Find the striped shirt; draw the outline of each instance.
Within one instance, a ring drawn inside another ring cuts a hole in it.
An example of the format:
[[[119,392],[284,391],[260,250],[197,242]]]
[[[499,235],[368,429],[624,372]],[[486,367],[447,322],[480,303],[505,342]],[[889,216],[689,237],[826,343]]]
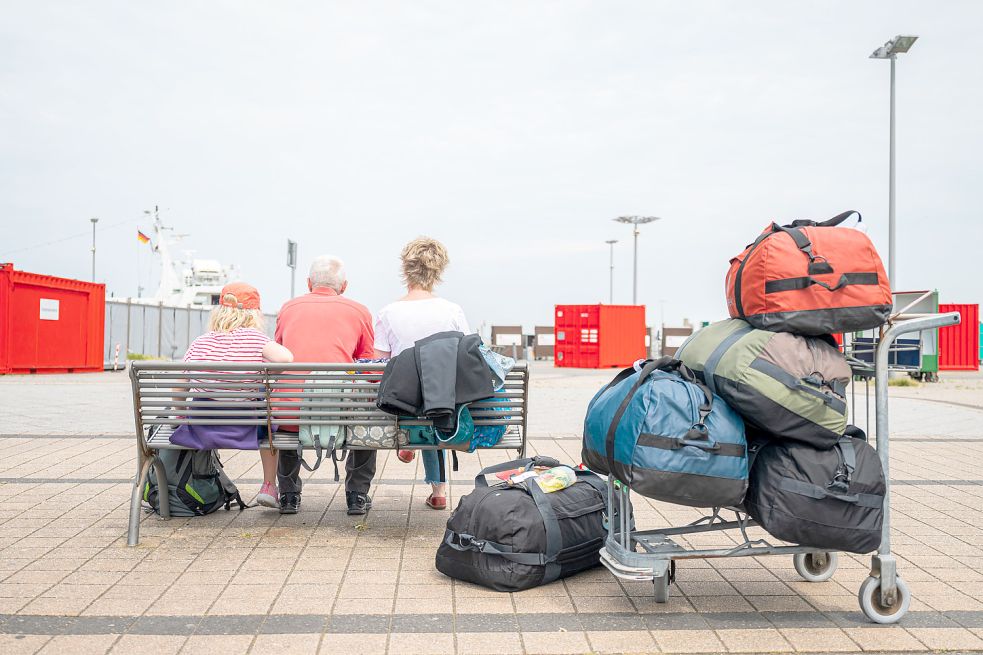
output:
[[[229,332],[211,331],[196,338],[190,346],[184,358],[185,362],[263,363],[262,350],[271,339],[260,330],[253,328],[239,328]],[[214,378],[194,378],[192,382],[203,386],[191,388],[195,392],[211,391],[218,392],[243,390],[222,386],[219,380]],[[261,389],[262,381],[258,371],[219,371],[222,373],[240,376],[256,376],[249,378],[237,378],[238,383],[257,384],[257,390]],[[249,398],[241,398],[235,400],[246,400]]]
[[[231,362],[242,363],[263,362],[262,350],[271,339],[261,331],[254,328],[239,328],[230,332],[211,331],[196,338],[190,346],[184,358],[185,362]]]

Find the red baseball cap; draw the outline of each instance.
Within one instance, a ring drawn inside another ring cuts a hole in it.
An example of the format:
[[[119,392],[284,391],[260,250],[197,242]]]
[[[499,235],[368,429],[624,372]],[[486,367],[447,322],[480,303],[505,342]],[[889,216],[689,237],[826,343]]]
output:
[[[253,310],[258,310],[260,307],[260,294],[256,288],[244,282],[234,282],[225,285],[221,292],[220,305],[242,309]],[[232,299],[227,297],[232,295]]]

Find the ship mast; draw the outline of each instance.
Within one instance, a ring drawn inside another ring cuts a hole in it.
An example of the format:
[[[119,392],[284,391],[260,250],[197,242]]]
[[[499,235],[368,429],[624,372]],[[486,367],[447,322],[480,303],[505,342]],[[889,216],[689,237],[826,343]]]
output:
[[[181,293],[182,284],[171,255],[170,247],[176,244],[182,235],[173,235],[173,227],[168,227],[163,225],[159,215],[159,207],[155,206],[152,214],[154,218],[153,227],[155,234],[155,249],[161,258],[161,274],[160,283],[155,298],[158,302],[168,302]],[[145,213],[150,214],[147,210]]]

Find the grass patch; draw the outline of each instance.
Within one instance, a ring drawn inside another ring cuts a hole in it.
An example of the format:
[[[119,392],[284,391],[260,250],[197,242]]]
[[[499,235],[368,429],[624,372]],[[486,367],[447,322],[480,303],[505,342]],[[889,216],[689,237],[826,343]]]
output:
[[[888,386],[893,387],[917,387],[921,385],[915,380],[908,376],[894,378],[888,380]]]
[[[142,361],[147,361],[164,360],[165,358],[157,356],[141,354],[142,353],[127,353],[126,357],[127,360]]]

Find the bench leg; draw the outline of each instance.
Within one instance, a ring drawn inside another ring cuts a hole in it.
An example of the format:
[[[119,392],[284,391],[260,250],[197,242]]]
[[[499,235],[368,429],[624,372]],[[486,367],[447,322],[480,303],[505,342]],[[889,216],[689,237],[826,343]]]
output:
[[[131,495],[131,500],[128,533],[128,546],[136,546],[139,542],[139,534],[142,494],[144,486],[146,482],[152,461],[152,458],[145,458],[141,455],[138,460],[138,470]]]
[[[171,518],[169,508],[169,496],[167,474],[163,463],[159,457],[155,454],[152,459],[156,479],[158,486],[158,490],[163,490],[165,493],[158,493],[159,513],[162,520],[168,520]]]

